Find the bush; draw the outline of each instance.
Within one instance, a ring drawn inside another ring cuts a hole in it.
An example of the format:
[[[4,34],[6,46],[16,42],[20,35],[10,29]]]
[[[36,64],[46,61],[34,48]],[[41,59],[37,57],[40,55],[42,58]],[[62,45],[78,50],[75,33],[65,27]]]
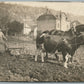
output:
[[[21,23],[17,21],[12,21],[14,22],[8,23],[8,26],[9,30],[8,31],[9,35],[13,35],[20,34],[22,32],[23,28],[23,23]]]

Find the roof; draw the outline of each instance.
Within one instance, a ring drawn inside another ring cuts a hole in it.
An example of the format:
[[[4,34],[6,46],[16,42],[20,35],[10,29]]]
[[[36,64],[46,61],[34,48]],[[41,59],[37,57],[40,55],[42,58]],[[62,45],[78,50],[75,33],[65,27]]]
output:
[[[37,18],[37,21],[46,20],[46,19],[49,20],[56,20],[56,18],[51,12],[48,8],[47,8],[45,13],[41,15]]]
[[[42,20],[49,19],[47,20],[51,19],[56,20],[56,17],[54,15],[48,14],[44,14],[40,16],[36,19],[40,21],[41,20]]]

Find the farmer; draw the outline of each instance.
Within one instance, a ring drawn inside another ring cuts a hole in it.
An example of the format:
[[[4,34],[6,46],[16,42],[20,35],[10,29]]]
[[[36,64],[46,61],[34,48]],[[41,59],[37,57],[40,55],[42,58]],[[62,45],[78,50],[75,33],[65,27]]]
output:
[[[1,30],[0,28],[0,44],[4,44],[5,48],[7,48],[5,41],[6,39],[7,41],[7,39]]]
[[[71,29],[72,29],[72,34],[75,35],[76,35],[76,23],[73,23],[73,25]]]

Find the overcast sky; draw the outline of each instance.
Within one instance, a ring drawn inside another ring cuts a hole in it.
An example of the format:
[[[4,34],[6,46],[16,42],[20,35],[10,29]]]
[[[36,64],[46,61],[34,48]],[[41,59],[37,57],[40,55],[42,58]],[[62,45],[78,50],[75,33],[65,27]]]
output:
[[[15,4],[15,3],[24,5],[28,6],[39,7],[45,7],[50,8],[56,10],[61,10],[62,11],[71,13],[77,15],[83,15],[84,17],[84,3],[82,2],[30,2],[24,1],[26,2],[5,2],[8,3]]]

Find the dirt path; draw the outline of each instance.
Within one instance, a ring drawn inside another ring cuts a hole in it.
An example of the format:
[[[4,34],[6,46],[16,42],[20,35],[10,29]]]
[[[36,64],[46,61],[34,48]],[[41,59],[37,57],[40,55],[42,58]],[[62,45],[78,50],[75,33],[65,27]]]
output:
[[[30,55],[22,56],[10,56],[6,54],[7,55],[1,56],[0,57],[0,81],[84,81],[84,68],[80,66],[76,66],[72,64],[71,66],[70,64],[68,69],[66,69],[64,68],[62,64],[63,63],[54,62],[56,63],[50,62],[41,63],[40,59],[39,57],[38,62],[34,62],[34,57],[33,59]]]

